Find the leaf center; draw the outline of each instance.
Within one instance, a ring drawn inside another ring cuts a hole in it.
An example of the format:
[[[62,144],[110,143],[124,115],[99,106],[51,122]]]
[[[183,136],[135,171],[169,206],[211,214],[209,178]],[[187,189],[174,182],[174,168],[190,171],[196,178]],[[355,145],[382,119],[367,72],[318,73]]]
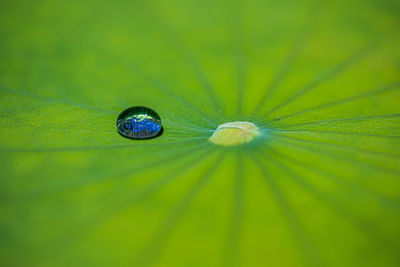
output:
[[[243,144],[247,143],[251,141],[255,138],[260,135],[260,129],[254,124],[250,122],[242,121],[238,121],[234,122],[229,122],[219,125],[212,135],[209,139],[209,141],[215,144],[225,146],[231,146]]]

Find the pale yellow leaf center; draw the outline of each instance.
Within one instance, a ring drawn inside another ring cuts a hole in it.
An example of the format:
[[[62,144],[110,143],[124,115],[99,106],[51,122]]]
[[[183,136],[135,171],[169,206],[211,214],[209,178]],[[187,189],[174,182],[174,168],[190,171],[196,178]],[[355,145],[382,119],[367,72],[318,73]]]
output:
[[[249,122],[241,121],[237,121],[235,122],[229,122],[219,125],[212,135],[209,139],[209,141],[215,144],[225,146],[231,146],[238,145],[250,142],[256,137],[260,135],[260,129],[254,124]]]

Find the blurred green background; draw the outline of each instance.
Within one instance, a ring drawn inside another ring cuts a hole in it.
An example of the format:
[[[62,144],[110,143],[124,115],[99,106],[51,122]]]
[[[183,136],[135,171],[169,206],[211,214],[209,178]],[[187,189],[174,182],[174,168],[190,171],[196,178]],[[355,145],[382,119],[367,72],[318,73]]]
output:
[[[0,6],[0,266],[400,266],[400,119],[400,5],[399,1],[263,1],[259,0],[237,1],[181,0],[159,1],[38,1],[2,0]],[[164,132],[159,138],[139,141],[123,138],[116,132],[115,121],[120,111],[134,105],[148,106],[157,111],[163,120]],[[221,122],[249,120],[262,129],[263,135],[247,145],[221,148],[206,141]]]

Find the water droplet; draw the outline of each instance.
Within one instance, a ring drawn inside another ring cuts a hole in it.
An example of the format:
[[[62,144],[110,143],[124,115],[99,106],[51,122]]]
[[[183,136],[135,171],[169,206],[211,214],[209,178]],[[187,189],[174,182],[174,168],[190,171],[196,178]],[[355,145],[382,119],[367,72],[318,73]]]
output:
[[[155,111],[149,108],[141,106],[135,106],[126,109],[120,113],[117,119],[117,128],[119,133],[124,136],[129,138],[136,139],[146,139],[154,137],[160,134],[162,130],[161,118]]]
[[[260,135],[260,129],[254,124],[249,122],[241,121],[234,122],[230,122],[219,125],[212,135],[208,140],[213,143],[218,145],[229,146],[238,145],[250,142],[256,137]]]

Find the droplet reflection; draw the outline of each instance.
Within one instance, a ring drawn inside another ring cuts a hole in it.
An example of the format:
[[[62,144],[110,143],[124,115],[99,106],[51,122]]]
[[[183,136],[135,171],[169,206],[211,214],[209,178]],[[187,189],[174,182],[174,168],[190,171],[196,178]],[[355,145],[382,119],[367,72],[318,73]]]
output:
[[[146,139],[154,137],[158,135],[162,132],[162,128],[161,119],[159,115],[153,110],[149,108],[141,106],[135,106],[126,109],[120,113],[117,119],[117,128],[119,133],[124,136],[129,138],[136,139]]]

